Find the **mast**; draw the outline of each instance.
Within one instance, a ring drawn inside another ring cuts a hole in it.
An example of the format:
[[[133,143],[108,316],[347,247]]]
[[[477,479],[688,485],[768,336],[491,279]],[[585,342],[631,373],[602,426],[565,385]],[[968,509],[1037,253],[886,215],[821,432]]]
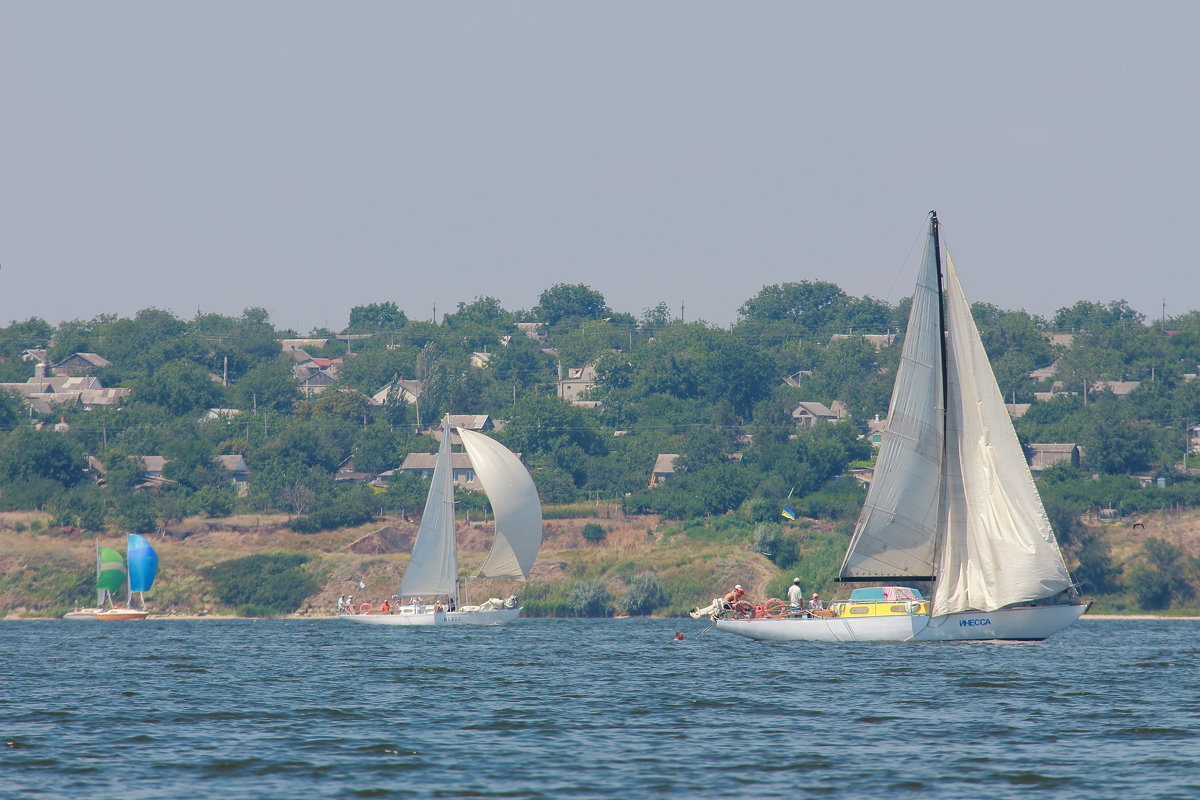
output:
[[[941,461],[943,472],[943,479],[946,460],[948,411],[949,397],[947,350],[947,332],[945,306],[945,291],[940,242],[940,228],[936,210],[930,210],[930,230],[933,241],[937,280],[937,294],[939,321],[941,362],[940,367],[942,413],[941,417],[942,443]],[[934,568],[929,579],[931,586],[931,597],[937,593],[937,566],[941,560],[941,554],[944,532],[939,527],[934,536]],[[938,496],[939,509],[938,514],[939,521],[944,518],[943,510],[946,499],[944,481]]]
[[[946,418],[945,411],[948,396],[948,382],[946,332],[944,282],[940,243],[940,228],[936,210],[930,210],[930,219],[931,235],[933,239],[934,251],[937,279],[937,290],[939,318],[941,358],[941,379],[943,412],[942,419],[943,441],[943,451],[945,447]]]

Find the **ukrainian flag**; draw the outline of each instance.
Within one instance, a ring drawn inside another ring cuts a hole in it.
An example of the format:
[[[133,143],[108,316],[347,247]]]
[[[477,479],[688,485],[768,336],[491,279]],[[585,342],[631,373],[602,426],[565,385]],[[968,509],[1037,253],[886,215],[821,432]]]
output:
[[[796,515],[795,511],[788,506],[785,505],[782,511],[781,510],[781,515],[789,520],[796,520]]]

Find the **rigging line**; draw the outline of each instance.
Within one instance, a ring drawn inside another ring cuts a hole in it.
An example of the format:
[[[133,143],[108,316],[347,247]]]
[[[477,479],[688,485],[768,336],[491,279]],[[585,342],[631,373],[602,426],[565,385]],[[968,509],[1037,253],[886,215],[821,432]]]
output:
[[[906,270],[916,246],[927,230],[927,224],[923,222],[914,238],[906,255],[897,269],[894,274],[893,281],[885,301],[891,305],[890,299],[894,296],[897,284],[901,275]]]

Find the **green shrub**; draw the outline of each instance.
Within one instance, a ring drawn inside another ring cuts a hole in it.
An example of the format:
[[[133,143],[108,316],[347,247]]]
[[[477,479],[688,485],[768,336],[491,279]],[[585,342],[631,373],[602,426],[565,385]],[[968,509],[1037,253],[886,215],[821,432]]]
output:
[[[254,555],[218,563],[204,571],[222,603],[238,610],[248,616],[268,616],[290,613],[301,607],[305,599],[319,589],[319,583],[303,569],[311,557],[301,554],[280,552]]]
[[[594,544],[601,542],[605,539],[607,532],[602,526],[596,523],[586,523],[582,530],[582,535],[585,541]]]
[[[666,596],[662,581],[654,572],[643,572],[638,574],[629,582],[625,593],[620,600],[620,606],[623,612],[631,616],[647,615],[666,604]]]
[[[584,579],[576,582],[571,591],[569,601],[570,609],[575,616],[586,617],[605,617],[609,615],[611,608],[611,598],[604,581]]]

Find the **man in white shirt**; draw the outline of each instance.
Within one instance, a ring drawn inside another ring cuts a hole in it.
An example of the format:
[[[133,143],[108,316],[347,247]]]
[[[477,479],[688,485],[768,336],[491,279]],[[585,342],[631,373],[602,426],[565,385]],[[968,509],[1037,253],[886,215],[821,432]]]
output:
[[[792,586],[788,588],[787,597],[791,611],[797,611],[802,610],[804,605],[804,599],[802,590],[800,586],[800,578],[794,578]]]

